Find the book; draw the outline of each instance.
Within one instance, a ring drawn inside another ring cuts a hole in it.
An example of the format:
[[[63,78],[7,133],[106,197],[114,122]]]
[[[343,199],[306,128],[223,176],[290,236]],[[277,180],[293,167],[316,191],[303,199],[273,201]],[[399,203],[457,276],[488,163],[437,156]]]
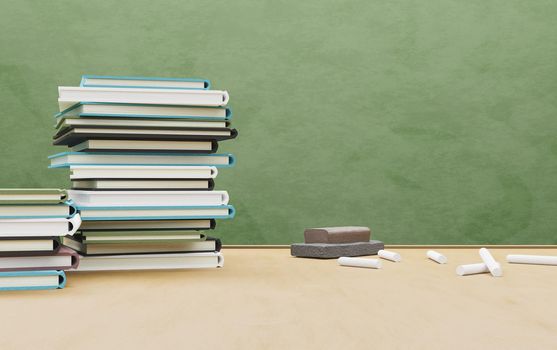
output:
[[[79,265],[75,271],[96,271],[131,270],[175,269],[214,268],[223,266],[224,262],[223,256],[218,252],[208,252],[206,253],[177,253],[155,254],[127,255],[81,256]]]
[[[238,135],[236,129],[230,129],[226,128],[220,129],[208,129],[204,130],[198,129],[161,129],[133,128],[114,128],[74,127],[55,135],[53,145],[60,145],[73,146],[77,144],[91,139],[106,140],[145,140],[168,141],[194,141],[198,140],[205,141],[221,141],[234,138]]]
[[[229,122],[225,121],[209,121],[187,120],[165,119],[146,119],[118,118],[72,117],[65,117],[57,120],[55,126],[57,130],[55,134],[60,134],[71,128],[78,127],[94,127],[98,128],[102,127],[127,128],[145,128],[162,129],[189,128],[212,129],[220,129],[229,127]]]
[[[65,247],[62,247],[54,254],[31,256],[18,256],[4,257],[0,256],[0,272],[5,271],[29,271],[52,270],[64,270],[73,269],[77,267],[79,263],[79,255],[74,251]]]
[[[121,152],[64,152],[49,156],[51,163],[50,168],[54,168],[69,167],[75,165],[106,165],[110,164],[125,165],[180,165],[230,167],[234,165],[235,159],[233,155],[229,154],[193,154],[159,153]]]
[[[57,189],[44,189],[28,188],[22,189],[18,188],[10,189],[4,188],[0,190],[0,204],[16,204],[20,203],[27,204],[57,204],[62,203],[67,200],[67,194],[65,190]]]
[[[85,190],[212,190],[214,187],[214,179],[187,180],[173,179],[154,180],[132,179],[86,179],[84,180],[76,180],[72,181],[72,189]]]
[[[371,230],[367,227],[358,227],[350,226],[348,227],[335,227],[313,228],[306,229],[304,232],[305,243],[346,243],[365,242],[369,242],[371,237]]]
[[[173,78],[151,77],[110,76],[96,75],[83,75],[80,84],[81,87],[113,87],[136,88],[149,88],[172,89],[210,89],[210,81],[205,79],[185,78]]]
[[[52,270],[46,270],[44,271],[20,271],[0,272],[0,290],[8,291],[9,290],[35,290],[58,289],[64,288],[66,281],[66,277],[64,271]]]
[[[81,225],[81,218],[80,214],[76,214],[69,218],[52,218],[0,219],[0,237],[45,237],[69,235],[73,235]]]
[[[229,194],[225,191],[97,191],[69,190],[67,193],[80,210],[84,207],[149,207],[196,206],[219,206],[228,204],[229,200]]]
[[[60,237],[3,237],[0,240],[0,256],[29,256],[36,255],[55,254],[60,248]]]
[[[235,213],[234,207],[230,205],[224,205],[220,206],[170,206],[164,207],[160,206],[102,207],[88,207],[78,206],[83,221],[100,220],[100,221],[113,220],[163,220],[210,219],[230,219],[234,217]]]
[[[58,113],[54,116],[58,124],[64,118],[104,117],[104,119],[111,118],[125,118],[134,120],[141,119],[158,119],[189,120],[216,121],[226,121],[230,120],[232,116],[232,112],[230,108],[222,107],[207,107],[179,106],[159,105],[118,103],[79,102]]]
[[[226,106],[228,102],[229,98],[228,92],[217,90],[166,89],[140,88],[120,88],[98,87],[72,87],[58,86],[59,96],[58,100],[60,112],[79,102],[125,103],[136,104],[151,104],[174,105],[197,106]]]
[[[0,205],[0,218],[43,218],[70,217],[74,215],[77,211],[74,205],[71,201],[58,204],[25,204],[21,203]]]
[[[150,220],[126,220],[128,221],[113,220],[107,219],[109,220],[97,221],[83,221],[80,229],[90,231],[112,231],[116,230],[120,231],[149,230],[205,230],[214,229],[216,226],[216,221],[212,219],[174,220],[169,219],[163,220],[158,220],[154,219]]]
[[[103,255],[126,254],[170,253],[182,252],[180,253],[209,252],[220,251],[221,247],[220,240],[209,238],[207,240],[199,241],[176,240],[172,241],[144,242],[120,243],[84,243],[72,237],[63,237],[63,243],[64,245],[78,252],[83,255]]]
[[[87,140],[75,145],[71,149],[72,152],[86,151],[90,152],[99,151],[139,151],[146,152],[150,151],[181,152],[215,153],[218,149],[218,145],[216,141],[177,141],[155,140],[96,140]]]
[[[202,241],[207,238],[202,231],[152,229],[150,230],[85,230],[79,231],[73,236],[76,240],[85,244],[94,243],[127,243],[138,242],[142,243],[155,242],[180,241]]]
[[[174,165],[170,166],[160,165],[120,165],[114,164],[110,165],[70,165],[70,180],[87,179],[145,179],[143,180],[158,179],[214,179],[218,174],[218,169],[213,166],[180,166]]]

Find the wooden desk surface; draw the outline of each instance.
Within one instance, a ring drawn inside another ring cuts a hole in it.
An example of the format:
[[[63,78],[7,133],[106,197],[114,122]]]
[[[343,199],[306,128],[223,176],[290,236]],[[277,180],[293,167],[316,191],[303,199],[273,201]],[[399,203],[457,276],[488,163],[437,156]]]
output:
[[[2,313],[0,349],[166,349],[369,349],[373,348],[392,349],[527,349],[557,349],[557,267],[502,263],[504,278],[494,278],[487,274],[463,277],[456,276],[455,269],[458,264],[481,262],[476,249],[439,249],[449,257],[449,265],[438,265],[425,258],[425,249],[398,249],[404,260],[400,263],[384,262],[381,270],[362,269],[337,266],[336,261],[293,258],[286,249],[224,249],[225,267],[217,270],[68,273],[68,287],[59,291],[6,292],[0,293],[0,305]],[[503,262],[507,253],[557,255],[557,249],[493,249],[494,257]]]

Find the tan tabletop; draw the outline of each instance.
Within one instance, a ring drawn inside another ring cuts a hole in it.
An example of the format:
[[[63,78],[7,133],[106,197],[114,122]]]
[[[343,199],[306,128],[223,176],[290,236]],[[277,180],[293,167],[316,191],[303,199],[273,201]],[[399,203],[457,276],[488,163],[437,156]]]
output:
[[[557,255],[557,249],[493,249],[493,255],[503,264],[504,278],[493,278],[488,274],[460,277],[454,273],[458,264],[481,262],[476,249],[436,249],[449,257],[448,265],[439,265],[425,258],[425,249],[398,249],[404,260],[399,263],[384,261],[381,270],[341,267],[335,261],[292,258],[287,249],[224,249],[225,268],[212,270],[68,273],[68,284],[64,290],[12,292],[0,292],[0,306],[2,311],[0,349],[190,349],[423,349],[557,349],[557,266],[520,265],[503,262],[507,253]]]

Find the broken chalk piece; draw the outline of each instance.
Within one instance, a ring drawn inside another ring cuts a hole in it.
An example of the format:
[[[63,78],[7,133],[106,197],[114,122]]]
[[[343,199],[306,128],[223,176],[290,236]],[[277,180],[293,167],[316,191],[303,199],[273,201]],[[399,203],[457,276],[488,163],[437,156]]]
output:
[[[499,263],[495,261],[495,260],[487,248],[481,248],[479,251],[480,256],[482,260],[487,266],[492,276],[497,277],[501,277],[503,274],[502,269]]]
[[[489,272],[489,270],[486,264],[482,263],[475,263],[477,264],[473,264],[461,265],[456,268],[456,274],[460,276],[464,276],[474,274],[485,273]]]
[[[378,259],[357,258],[349,257],[340,257],[337,261],[339,265],[343,266],[358,267],[372,268],[377,269],[381,268],[381,261]]]
[[[511,263],[526,264],[552,265],[557,265],[557,256],[551,256],[529,255],[507,255],[507,262]]]
[[[448,260],[446,256],[442,255],[442,254],[432,250],[428,250],[426,254],[428,258],[440,264],[446,264]]]
[[[384,250],[379,250],[378,252],[378,256],[384,259],[391,260],[389,261],[400,262],[401,260],[401,255],[395,252]]]

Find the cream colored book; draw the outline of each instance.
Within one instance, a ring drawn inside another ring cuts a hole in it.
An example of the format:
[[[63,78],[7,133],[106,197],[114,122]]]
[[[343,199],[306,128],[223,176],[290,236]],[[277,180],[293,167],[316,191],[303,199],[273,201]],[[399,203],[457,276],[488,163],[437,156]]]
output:
[[[70,180],[87,179],[179,179],[215,179],[218,173],[218,169],[213,166],[174,166],[142,165],[138,166],[130,165],[72,165],[70,168]]]
[[[154,141],[148,140],[88,140],[71,147],[72,152],[87,151],[105,151],[109,150],[128,151],[170,151],[193,152],[203,152],[210,153],[216,151],[217,143],[210,141],[168,141],[158,140]]]

